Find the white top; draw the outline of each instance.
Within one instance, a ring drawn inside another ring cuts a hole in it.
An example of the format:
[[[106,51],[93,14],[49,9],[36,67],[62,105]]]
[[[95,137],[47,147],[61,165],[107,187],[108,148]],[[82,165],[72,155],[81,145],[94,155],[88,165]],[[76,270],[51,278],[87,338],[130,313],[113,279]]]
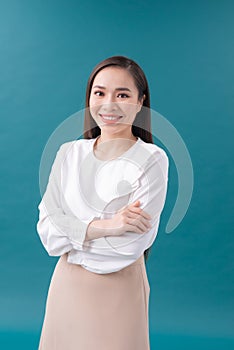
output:
[[[106,161],[98,159],[94,153],[93,147],[97,138],[89,139],[83,139],[67,142],[60,146],[52,166],[46,190],[38,206],[39,212],[39,219],[37,223],[37,230],[42,243],[50,256],[60,256],[68,252],[67,262],[75,264],[79,264],[89,271],[102,274],[118,271],[133,263],[152,245],[157,235],[161,213],[165,202],[167,190],[169,161],[165,151],[157,145],[144,142],[139,136],[137,141],[124,153],[119,157]],[[99,219],[110,219],[121,208],[138,200],[141,202],[140,207],[152,217],[152,227],[147,233],[126,232],[119,236],[108,236],[84,242],[87,228],[91,221]]]

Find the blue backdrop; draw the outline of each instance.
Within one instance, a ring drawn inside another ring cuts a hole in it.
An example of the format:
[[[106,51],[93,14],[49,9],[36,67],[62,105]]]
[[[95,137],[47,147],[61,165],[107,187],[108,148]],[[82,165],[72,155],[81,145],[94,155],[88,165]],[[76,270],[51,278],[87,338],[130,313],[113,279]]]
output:
[[[178,188],[176,167],[170,155],[170,174],[167,200],[161,219],[160,229],[146,266],[151,289],[150,298],[150,332],[151,350],[188,349],[234,349],[234,303],[233,216],[231,212],[233,205],[233,142],[233,70],[234,53],[233,42],[234,2],[225,0],[221,1],[211,0],[184,1],[180,0],[116,1],[28,0],[0,1],[0,51],[1,151],[1,240],[0,253],[1,275],[0,302],[0,349],[37,349],[44,313],[45,304],[49,282],[58,258],[48,256],[41,243],[36,231],[38,215],[37,206],[40,200],[39,179],[39,166],[42,153],[49,136],[62,121],[84,107],[86,82],[91,71],[99,61],[113,55],[124,55],[134,59],[141,65],[148,79],[151,93],[151,107],[169,120],[181,135],[190,153],[194,170],[194,191],[189,209],[181,224],[170,234],[165,234],[165,228],[176,199]]]

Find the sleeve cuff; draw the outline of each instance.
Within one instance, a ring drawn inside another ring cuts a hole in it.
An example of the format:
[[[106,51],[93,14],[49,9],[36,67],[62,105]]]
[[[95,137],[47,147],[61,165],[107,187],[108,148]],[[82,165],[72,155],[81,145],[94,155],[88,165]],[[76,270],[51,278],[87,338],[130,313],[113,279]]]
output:
[[[73,224],[69,233],[69,236],[70,240],[74,242],[75,244],[80,246],[81,250],[85,251],[86,250],[89,248],[89,242],[91,241],[85,241],[87,229],[90,223],[95,220],[99,220],[101,218],[97,217],[93,217],[92,219],[85,220],[81,220],[77,218],[77,222],[73,222]]]

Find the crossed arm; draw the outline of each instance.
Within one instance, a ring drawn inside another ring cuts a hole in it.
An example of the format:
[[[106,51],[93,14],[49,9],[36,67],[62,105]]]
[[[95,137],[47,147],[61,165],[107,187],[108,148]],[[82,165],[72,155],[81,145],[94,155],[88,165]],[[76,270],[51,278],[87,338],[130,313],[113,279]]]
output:
[[[111,248],[104,253],[110,256],[118,254],[124,257],[125,255],[137,258],[153,243],[157,233],[161,213],[163,209],[166,197],[168,176],[168,159],[166,153],[162,150],[155,153],[147,163],[143,173],[139,180],[140,185],[131,195],[130,202],[132,203],[139,199],[143,210],[150,214],[152,218],[151,223],[153,228],[142,236],[138,233],[128,232],[120,236],[110,236],[106,227],[107,219],[95,221],[99,218],[94,216],[85,221],[73,215],[69,208],[64,212],[62,204],[63,198],[63,194],[61,188],[61,167],[67,151],[73,142],[68,142],[61,145],[57,153],[52,166],[46,190],[38,206],[39,212],[39,219],[37,223],[37,231],[43,245],[50,256],[60,256],[73,249],[80,251],[84,250],[88,236],[87,231],[92,239],[104,238]],[[96,222],[89,229],[89,224],[93,221]],[[95,239],[91,246],[95,248]]]

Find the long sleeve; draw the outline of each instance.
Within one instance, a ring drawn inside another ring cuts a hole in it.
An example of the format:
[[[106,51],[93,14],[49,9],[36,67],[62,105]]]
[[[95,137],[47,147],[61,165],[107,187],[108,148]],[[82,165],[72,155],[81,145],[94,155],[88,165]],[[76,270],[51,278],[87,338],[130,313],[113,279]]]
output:
[[[79,218],[73,215],[71,211],[69,213],[69,207],[66,208],[66,213],[64,212],[63,207],[66,203],[63,199],[63,194],[61,188],[61,167],[66,155],[66,151],[73,142],[66,142],[60,146],[52,166],[46,190],[38,206],[39,212],[39,219],[36,226],[39,236],[44,247],[50,256],[59,256],[74,249],[77,250],[83,250],[85,246],[83,246],[88,225],[93,219],[83,221]]]
[[[142,234],[131,232],[127,232],[120,236],[109,236],[105,237],[106,241],[111,245],[112,251],[128,258],[136,260],[138,258],[144,253],[144,251],[150,247],[155,239],[157,234],[160,220],[160,216],[164,207],[167,192],[168,176],[169,162],[165,151],[161,149],[158,151],[154,152],[144,166],[144,170],[139,179],[139,186],[131,195],[129,202],[129,204],[133,203],[139,199],[141,203],[140,207],[152,217],[151,221],[152,228],[147,232]]]

